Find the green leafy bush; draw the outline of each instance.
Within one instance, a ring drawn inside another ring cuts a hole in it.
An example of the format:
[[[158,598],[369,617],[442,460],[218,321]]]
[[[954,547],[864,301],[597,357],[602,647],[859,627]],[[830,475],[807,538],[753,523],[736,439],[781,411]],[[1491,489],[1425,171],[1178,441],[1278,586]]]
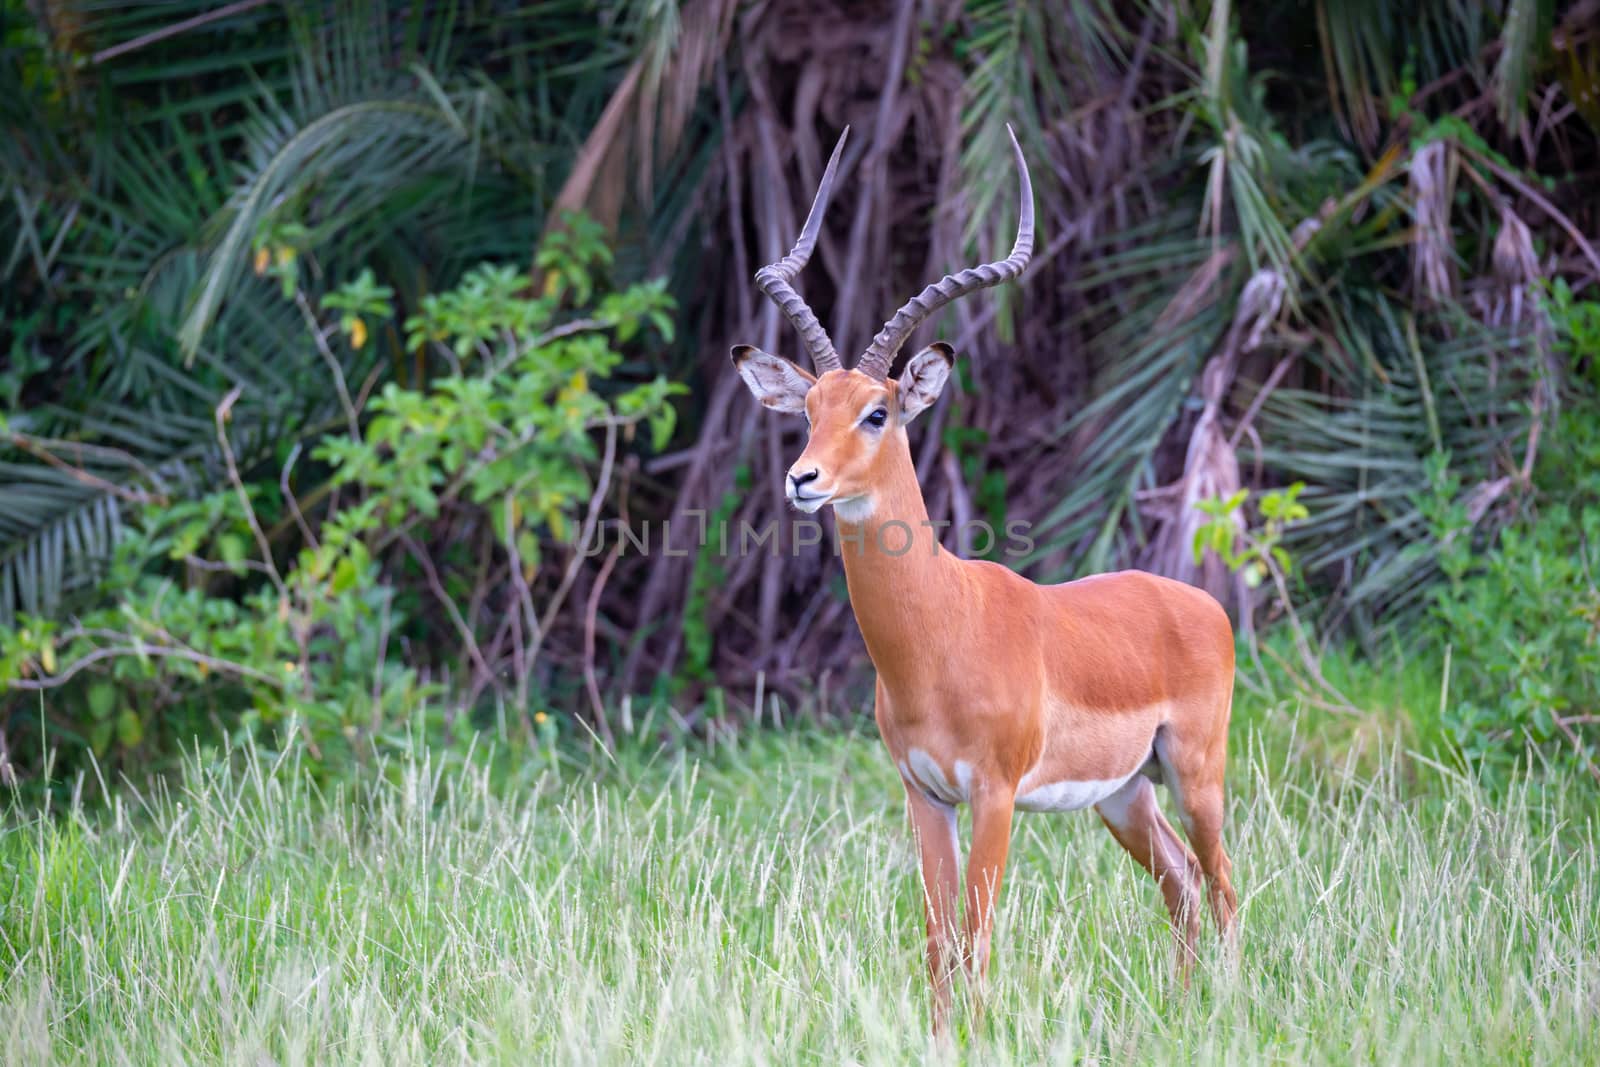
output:
[[[1449,742],[1492,783],[1507,780],[1530,743],[1555,765],[1575,770],[1592,768],[1600,758],[1600,588],[1600,505],[1560,503],[1547,507],[1531,525],[1507,528],[1498,547],[1482,556],[1479,570],[1453,590],[1441,585],[1434,608],[1442,639],[1449,644],[1453,666],[1444,724]]]
[[[1271,490],[1260,494],[1257,505],[1262,521],[1258,528],[1241,534],[1234,518],[1249,498],[1250,490],[1243,487],[1227,497],[1197,500],[1194,506],[1210,518],[1196,528],[1191,548],[1194,561],[1198,566],[1208,548],[1215,553],[1232,572],[1241,573],[1250,589],[1259,586],[1272,571],[1272,564],[1276,564],[1280,576],[1288,576],[1292,569],[1292,560],[1281,544],[1285,526],[1309,518],[1309,510],[1298,499],[1306,484],[1298,481],[1283,489]]]
[[[538,700],[539,654],[595,527],[619,453],[643,426],[656,448],[672,433],[674,385],[660,378],[624,386],[614,381],[623,345],[649,329],[671,336],[670,300],[655,282],[602,293],[609,254],[595,228],[575,219],[538,253],[539,276],[489,264],[472,271],[451,291],[430,295],[403,325],[408,348],[442,370],[410,388],[391,380],[367,403],[344,380],[338,344],[358,349],[394,315],[391,291],[367,272],[325,297],[316,311],[298,284],[300,253],[281,254],[281,233],[263,241],[261,264],[305,310],[310,341],[320,348],[348,418],[310,450],[313,485],[300,499],[289,476],[298,454],[269,470],[239,471],[228,433],[236,389],[215,410],[217,439],[226,463],[216,488],[191,501],[148,508],[125,534],[95,606],[65,623],[29,616],[0,634],[0,704],[14,765],[26,752],[57,752],[70,770],[88,754],[116,769],[157,767],[194,736],[267,743],[292,728],[323,767],[343,766],[391,746],[469,737],[480,695],[490,694],[510,737],[540,744],[553,726]],[[516,631],[504,639],[506,613],[515,613]]]
[[[1495,548],[1475,554],[1470,539],[1471,518],[1446,456],[1437,456],[1429,467],[1432,492],[1420,506],[1434,530],[1440,566],[1449,581],[1433,590],[1434,635],[1450,649],[1449,699],[1440,701],[1444,732],[1454,750],[1490,784],[1504,783],[1529,752],[1562,772],[1587,773],[1600,783],[1600,387],[1600,303],[1576,301],[1564,283],[1556,284],[1547,303],[1558,351],[1568,359],[1569,396],[1540,459],[1535,479],[1544,503],[1530,520],[1507,528]]]

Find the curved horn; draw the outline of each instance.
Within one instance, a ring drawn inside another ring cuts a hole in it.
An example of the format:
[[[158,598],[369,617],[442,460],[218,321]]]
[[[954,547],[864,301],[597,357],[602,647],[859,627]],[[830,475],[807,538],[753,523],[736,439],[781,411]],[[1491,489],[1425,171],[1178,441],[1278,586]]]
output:
[[[823,175],[809,213],[797,242],[786,257],[759,270],[755,276],[757,285],[779,308],[800,334],[819,373],[842,368],[841,362],[826,332],[809,306],[790,284],[799,271],[805,266],[813,250],[830,193],[836,169],[849,131],[848,126],[842,132]]]
[[[1006,259],[959,271],[931,284],[901,307],[873,339],[855,368],[880,380],[885,379],[896,354],[914,329],[935,311],[965,294],[1015,278],[1025,269],[1031,257],[1034,233],[1034,207],[1030,176],[1024,156],[1009,123],[1007,127],[1014,150],[1019,176],[1021,203],[1017,236],[1011,252]]]

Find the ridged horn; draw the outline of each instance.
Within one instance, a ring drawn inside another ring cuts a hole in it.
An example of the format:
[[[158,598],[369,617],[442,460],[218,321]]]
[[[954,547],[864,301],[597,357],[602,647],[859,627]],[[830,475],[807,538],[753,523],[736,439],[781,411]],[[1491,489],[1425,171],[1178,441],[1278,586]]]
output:
[[[946,276],[909,300],[889,319],[874,338],[857,364],[856,369],[881,380],[886,378],[896,354],[912,332],[935,311],[967,293],[996,285],[1019,276],[1026,267],[1031,257],[1034,233],[1034,207],[1030,176],[1025,159],[1012,127],[1008,124],[1007,128],[1013,147],[1018,170],[1021,199],[1018,232],[1013,248],[1006,259],[963,270]]]
[[[799,333],[819,373],[842,368],[841,361],[828,335],[809,306],[790,283],[808,261],[813,250],[830,194],[837,166],[849,132],[847,126],[836,144],[797,242],[785,258],[761,268],[755,275],[756,284],[778,307]]]

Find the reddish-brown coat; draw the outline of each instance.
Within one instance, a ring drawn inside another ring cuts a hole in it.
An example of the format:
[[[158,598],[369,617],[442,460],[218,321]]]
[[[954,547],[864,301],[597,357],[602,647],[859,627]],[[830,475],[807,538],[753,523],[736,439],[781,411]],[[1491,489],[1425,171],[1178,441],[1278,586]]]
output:
[[[1200,874],[1210,883],[1213,909],[1223,931],[1230,931],[1235,907],[1228,860],[1221,842],[1224,767],[1234,668],[1234,638],[1225,612],[1207,593],[1180,583],[1134,570],[1041,587],[994,563],[958,559],[939,546],[918,485],[898,402],[898,385],[851,371],[830,371],[812,383],[803,400],[813,434],[791,471],[816,471],[838,506],[839,534],[851,603],[878,675],[876,720],[897,767],[920,749],[955,783],[965,763],[974,811],[972,855],[967,871],[965,960],[981,976],[986,967],[993,906],[1003,873],[1014,800],[1025,775],[1034,783],[1122,779],[1149,765],[1173,789],[1198,858],[1175,836],[1141,777],[1099,807],[1113,834],[1161,883],[1180,942],[1180,967],[1192,960]],[[908,803],[923,853],[936,1030],[944,1026],[954,937],[954,854],[945,807],[907,779]],[[877,403],[892,413],[881,434],[862,433],[859,415]]]

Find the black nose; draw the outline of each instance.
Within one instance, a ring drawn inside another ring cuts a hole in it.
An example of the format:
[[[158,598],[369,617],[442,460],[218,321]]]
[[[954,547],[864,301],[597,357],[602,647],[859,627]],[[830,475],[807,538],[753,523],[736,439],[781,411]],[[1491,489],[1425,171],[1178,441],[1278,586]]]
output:
[[[815,468],[810,471],[798,474],[792,473],[788,477],[796,490],[817,479],[819,475],[819,471]]]

